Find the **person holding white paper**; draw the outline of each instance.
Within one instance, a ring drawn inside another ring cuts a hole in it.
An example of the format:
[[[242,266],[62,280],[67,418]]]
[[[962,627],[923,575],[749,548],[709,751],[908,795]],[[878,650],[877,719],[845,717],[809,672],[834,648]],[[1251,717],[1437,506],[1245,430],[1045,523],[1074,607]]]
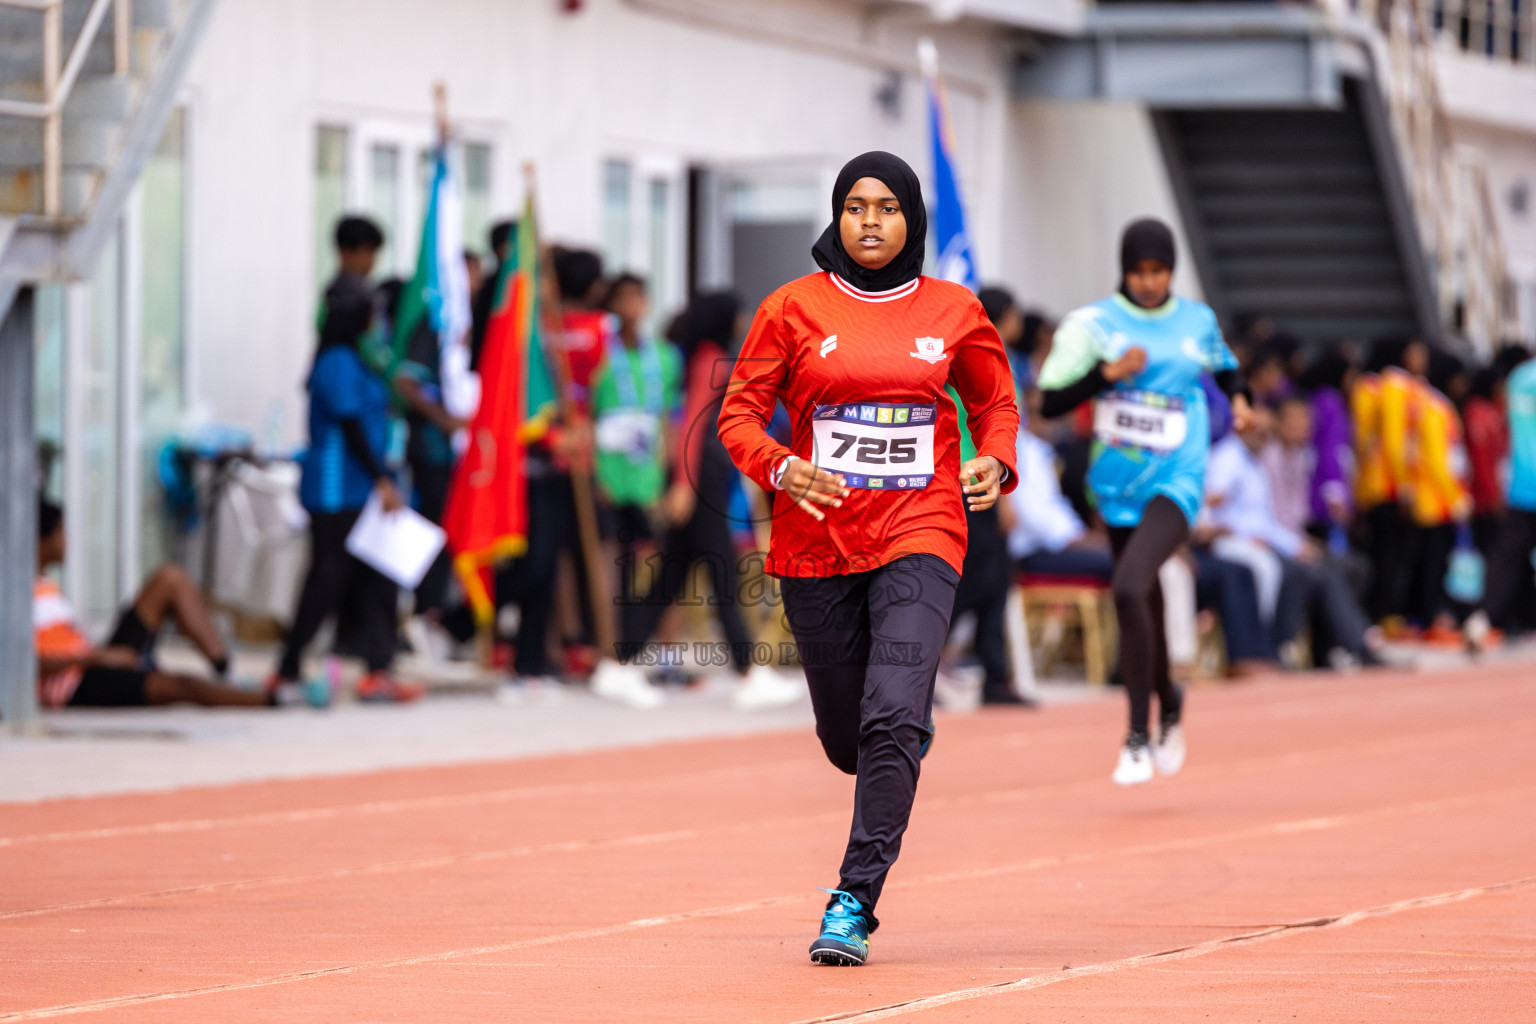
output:
[[[347,539],[372,494],[387,512],[403,508],[403,499],[383,465],[389,436],[390,385],[364,355],[365,347],[379,335],[380,298],[366,282],[384,238],[380,229],[366,218],[344,217],[335,233],[341,271],[325,291],[318,350],[306,385],[309,393],[309,448],[303,459],[300,498],[310,517],[310,565],[276,671],[267,685],[279,703],[302,700],[300,657],[327,618],[343,615],[353,627],[369,673],[355,687],[358,699],[374,701],[409,701],[421,696],[422,688],[396,680],[389,672],[395,649],[397,587],[392,581],[348,552]]]

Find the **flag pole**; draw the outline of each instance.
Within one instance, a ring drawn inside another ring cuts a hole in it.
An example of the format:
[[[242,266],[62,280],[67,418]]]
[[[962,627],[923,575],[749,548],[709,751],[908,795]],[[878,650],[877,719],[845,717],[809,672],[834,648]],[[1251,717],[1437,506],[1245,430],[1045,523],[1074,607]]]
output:
[[[445,82],[440,79],[434,82],[433,89],[433,100],[434,118],[439,145],[446,145],[450,135],[450,125],[448,109],[447,87]]]
[[[583,449],[571,459],[570,474],[580,544],[586,571],[594,637],[600,657],[614,656],[616,651],[607,573],[603,572],[601,543],[598,529],[592,473]],[[557,354],[553,361],[561,419],[567,430],[578,429],[585,435],[591,431],[572,401],[570,392],[571,374],[563,339],[557,344],[544,346],[546,353],[553,349]],[[551,284],[542,304],[547,338],[553,340],[554,333],[563,330],[563,307],[548,245],[539,240],[540,280]],[[537,197],[535,166],[530,162],[523,166],[530,197]]]
[[[438,79],[433,82],[432,93],[433,121],[436,132],[437,145],[441,149],[446,149],[451,133],[447,86],[444,80]],[[494,613],[489,622],[476,622],[475,641],[476,660],[482,670],[491,670],[494,666],[495,634],[495,618]],[[493,576],[491,597],[493,609],[495,606],[494,581]]]

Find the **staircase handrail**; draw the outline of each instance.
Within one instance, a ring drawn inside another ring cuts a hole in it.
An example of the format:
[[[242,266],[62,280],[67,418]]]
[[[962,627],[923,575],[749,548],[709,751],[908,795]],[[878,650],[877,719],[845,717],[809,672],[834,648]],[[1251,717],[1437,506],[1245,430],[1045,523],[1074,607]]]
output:
[[[1425,253],[1432,260],[1441,323],[1459,332],[1474,347],[1486,353],[1507,333],[1507,265],[1494,208],[1487,196],[1487,175],[1478,151],[1454,143],[1440,87],[1433,40],[1423,5],[1406,0],[1325,0],[1321,5],[1336,27],[1365,46],[1375,64],[1390,115],[1393,139],[1407,173],[1412,205]]]
[[[127,36],[131,20],[131,0],[94,0],[68,57],[60,69],[63,0],[0,0],[0,6],[40,11],[43,16],[42,102],[0,99],[0,115],[42,120],[44,124],[43,156],[44,216],[57,217],[60,210],[62,167],[62,113],[109,7],[114,13],[114,74],[123,75],[129,72],[130,54]]]

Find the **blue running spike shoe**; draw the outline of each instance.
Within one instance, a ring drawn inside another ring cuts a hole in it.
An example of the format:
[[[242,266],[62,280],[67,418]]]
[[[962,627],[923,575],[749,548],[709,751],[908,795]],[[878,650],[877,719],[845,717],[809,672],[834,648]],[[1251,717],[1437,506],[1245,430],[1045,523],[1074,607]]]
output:
[[[924,759],[931,749],[936,731],[936,724],[931,714],[926,725],[928,735],[923,741],[920,747],[920,760]]]
[[[869,947],[868,926],[861,903],[849,893],[840,890],[824,889],[838,898],[826,911],[823,918],[821,934],[810,947],[810,959],[817,964],[839,966],[862,966],[867,960]]]

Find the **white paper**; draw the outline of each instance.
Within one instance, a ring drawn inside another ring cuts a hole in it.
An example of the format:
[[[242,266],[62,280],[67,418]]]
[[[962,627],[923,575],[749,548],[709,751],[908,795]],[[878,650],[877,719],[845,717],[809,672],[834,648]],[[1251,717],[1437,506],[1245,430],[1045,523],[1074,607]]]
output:
[[[370,498],[346,541],[348,552],[406,589],[415,590],[445,544],[445,532],[409,507],[390,513],[385,513],[375,492]]]

